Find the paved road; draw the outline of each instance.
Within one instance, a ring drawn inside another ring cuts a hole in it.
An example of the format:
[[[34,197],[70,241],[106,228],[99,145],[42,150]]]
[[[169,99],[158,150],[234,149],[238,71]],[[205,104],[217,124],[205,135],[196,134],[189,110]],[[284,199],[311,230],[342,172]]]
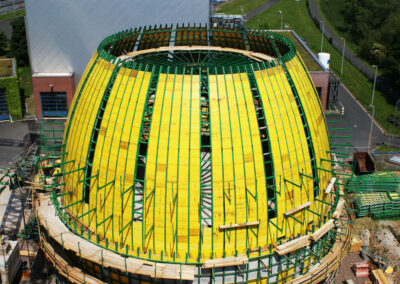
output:
[[[259,6],[245,15],[244,18],[245,20],[249,20],[251,18],[263,12],[272,6],[281,1],[279,0],[270,0],[270,1],[260,6]]]
[[[339,99],[345,108],[345,115],[340,127],[346,127],[351,129],[352,133],[353,147],[352,151],[368,151],[368,143],[371,124],[371,117],[364,109],[355,99],[345,87],[341,84],[339,88]],[[374,148],[386,142],[387,138],[384,133],[374,120],[373,126],[371,144],[371,148]]]

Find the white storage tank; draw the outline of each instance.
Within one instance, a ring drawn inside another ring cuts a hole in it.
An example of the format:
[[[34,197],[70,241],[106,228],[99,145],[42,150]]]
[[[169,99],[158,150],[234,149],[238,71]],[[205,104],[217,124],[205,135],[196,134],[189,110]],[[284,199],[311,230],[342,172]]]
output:
[[[322,53],[318,53],[318,58],[319,60],[326,69],[329,69],[330,59],[330,54],[328,53],[320,52]]]

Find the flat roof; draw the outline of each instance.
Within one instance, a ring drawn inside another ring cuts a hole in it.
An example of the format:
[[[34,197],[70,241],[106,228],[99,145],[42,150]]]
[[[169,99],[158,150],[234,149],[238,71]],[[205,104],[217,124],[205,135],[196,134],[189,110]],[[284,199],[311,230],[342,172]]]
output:
[[[40,72],[36,72],[32,74],[32,77],[69,77],[73,76],[73,72],[60,72],[56,73]]]

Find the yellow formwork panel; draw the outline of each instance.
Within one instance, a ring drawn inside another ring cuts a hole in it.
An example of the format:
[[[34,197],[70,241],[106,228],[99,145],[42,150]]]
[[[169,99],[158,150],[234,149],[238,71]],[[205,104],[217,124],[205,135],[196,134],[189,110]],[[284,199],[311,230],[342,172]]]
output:
[[[273,161],[274,165],[273,169],[275,177],[275,182],[276,188],[279,192],[282,182],[283,178],[282,177],[284,173],[283,169],[283,165],[281,157],[281,150],[277,127],[273,113],[275,111],[272,107],[268,99],[268,95],[267,90],[268,83],[264,83],[263,76],[266,75],[259,71],[254,72],[264,109],[265,117],[267,124],[269,138]],[[284,232],[281,232],[274,227],[270,225],[268,227],[269,232],[268,237],[270,243],[274,243],[278,237],[284,236]],[[278,227],[283,228],[283,223],[282,214],[278,211],[277,217],[270,221],[277,225]],[[278,193],[277,195],[277,204],[276,205],[279,209],[279,205],[283,203],[282,199]]]
[[[208,257],[211,253],[211,244],[214,243],[213,252],[215,257],[222,257],[224,251],[228,255],[235,254],[235,249],[239,253],[245,253],[247,248],[256,248],[266,244],[266,202],[265,179],[260,138],[257,123],[249,82],[246,74],[209,75],[209,82],[210,106],[212,145],[213,149],[221,149],[221,151],[213,151],[212,160],[213,200],[213,239],[205,233],[203,257]],[[264,237],[257,238],[247,227],[226,232],[219,230],[219,226],[225,224],[232,224],[256,221],[262,219],[259,230],[259,235]],[[258,197],[256,201],[247,191]],[[248,202],[246,207],[246,197]]]
[[[147,194],[155,187],[155,194],[147,199],[145,207],[146,231],[147,233],[154,224],[154,232],[149,234],[146,240],[146,248],[158,254],[163,253],[170,257],[175,254],[176,260],[184,260],[186,255],[196,258],[199,239],[199,227],[200,163],[200,133],[199,110],[200,106],[199,93],[199,76],[168,74],[160,74],[152,120],[151,132],[149,142],[147,167],[146,172]]]
[[[308,91],[308,97],[310,104],[318,115],[316,118],[316,128],[318,128],[320,136],[318,137],[321,141],[322,145],[325,149],[321,152],[321,156],[328,158],[330,157],[330,154],[325,152],[329,149],[329,143],[327,134],[327,130],[325,121],[321,107],[320,103],[316,94],[314,85],[313,84],[306,72],[308,72],[304,68],[300,61],[299,57],[295,57],[292,64],[296,70],[299,77],[299,81]]]
[[[178,151],[180,152],[178,171],[179,206],[178,233],[178,257],[183,260],[187,252],[189,258],[196,259],[198,256],[198,248],[200,233],[199,204],[200,200],[200,104],[200,88],[198,75],[193,76],[185,75],[183,81],[183,91],[181,107],[181,114],[179,130],[179,147]]]
[[[301,185],[300,173],[308,169],[303,162],[305,157],[300,155],[302,153],[295,150],[294,144],[298,143],[300,147],[307,148],[305,137],[298,130],[296,124],[299,120],[295,121],[294,117],[300,117],[299,112],[292,109],[288,111],[291,101],[291,97],[286,94],[291,93],[289,86],[281,84],[281,78],[277,67],[271,69],[256,72],[257,83],[260,90],[267,122],[272,148],[277,189],[282,193],[277,195],[278,208],[284,212],[278,212],[278,223],[285,222],[284,231],[285,235],[292,235],[300,232],[302,227],[301,224],[295,224],[293,219],[280,219],[283,213],[297,206],[301,205],[302,198],[301,194],[302,190],[292,184]],[[282,167],[280,170],[278,164]]]
[[[313,199],[313,180],[300,174],[302,173],[308,176],[312,176],[312,172],[310,154],[306,142],[306,137],[299,110],[296,103],[295,98],[282,68],[279,66],[271,69],[273,76],[270,76],[270,81],[276,81],[276,84],[272,84],[275,89],[275,93],[278,90],[282,97],[282,103],[280,107],[283,108],[287,115],[286,129],[291,129],[291,139],[288,140],[290,163],[292,170],[294,179],[292,180],[296,185],[301,185],[302,189],[300,191],[298,187],[292,187],[287,193],[288,200],[292,202],[292,209]],[[288,219],[289,223],[289,228],[294,228],[295,233],[299,233],[301,229],[303,234],[306,227],[297,222],[292,219]],[[316,217],[308,211],[306,212],[302,211],[303,215],[299,213],[296,218],[305,222]],[[291,208],[286,208],[290,210]]]
[[[330,159],[330,154],[326,152],[329,151],[329,142],[326,134],[327,132],[322,110],[317,97],[315,94],[315,90],[301,63],[297,57],[294,57],[291,61],[287,63],[288,69],[298,90],[299,96],[306,114],[307,120],[316,122],[309,124],[312,139],[317,162],[317,166],[331,170],[330,164],[321,161],[321,159]],[[318,171],[320,193],[318,194],[322,195],[324,189],[327,185],[332,175],[326,171]],[[318,202],[314,202],[311,208],[320,213],[324,204]]]
[[[265,178],[260,136],[258,129],[253,129],[257,127],[257,121],[250,87],[246,73],[241,74],[227,75],[226,84],[234,87],[228,88],[228,99],[231,118],[233,118],[234,125],[234,129],[240,129],[232,132],[236,146],[234,150],[235,155],[235,159],[242,162],[243,166],[244,183],[247,190],[245,193],[248,203],[248,215],[247,222],[255,221],[259,220],[258,237],[248,231],[248,248],[255,248],[266,245],[266,223],[265,217],[267,214],[267,205],[265,185]],[[257,198],[252,197],[257,195]]]
[[[223,157],[224,151],[212,151],[212,187],[213,209],[213,216],[220,216],[219,224],[224,224],[221,221],[224,215],[224,211],[223,204],[220,202],[223,200],[224,180]],[[216,76],[209,76],[208,84],[209,84],[210,119],[211,139],[212,149],[222,149],[222,141],[220,116],[217,80]],[[202,245],[203,250],[202,255],[207,259],[210,255],[212,247],[213,231],[204,229],[203,232],[203,240]],[[226,191],[230,192],[231,190],[228,184]],[[217,222],[216,220],[213,220],[213,226]],[[221,236],[219,241],[224,241]],[[232,187],[232,197],[233,195],[233,185]],[[224,209],[228,212],[228,209]]]
[[[103,117],[98,135],[92,169],[92,175],[99,175],[91,180],[90,203],[92,208],[97,208],[96,217],[98,224],[110,216],[113,217],[99,227],[97,232],[113,242],[119,241],[121,245],[131,247],[133,243],[132,225],[127,227],[124,231],[120,232],[121,228],[132,222],[132,190],[121,197],[121,192],[133,185],[133,176],[136,157],[137,146],[144,104],[151,73],[147,72],[137,71],[122,67],[117,74]],[[114,206],[103,206],[113,202]],[[97,193],[97,186],[103,187]],[[108,183],[112,184],[104,187]],[[127,141],[136,141],[130,143]]]
[[[263,247],[267,247],[269,244],[268,234],[269,230],[267,230],[268,222],[266,217],[267,215],[267,197],[263,156],[259,130],[258,127],[257,117],[255,109],[249,81],[246,73],[240,73],[240,84],[235,74],[235,87],[238,93],[242,87],[243,96],[238,95],[239,111],[242,115],[247,112],[247,127],[245,122],[243,128],[243,132],[248,133],[247,136],[251,137],[250,142],[252,146],[252,158],[249,153],[245,153],[245,158],[246,168],[249,167],[249,163],[252,159],[253,165],[254,175],[258,197],[258,219],[260,220],[259,231],[258,246]],[[249,130],[245,130],[248,126]],[[242,121],[246,120],[245,117]]]
[[[72,122],[68,139],[68,146],[65,151],[68,153],[65,160],[75,162],[67,164],[65,170],[67,172],[81,168],[86,165],[86,161],[88,148],[94,123],[101,100],[114,67],[113,65],[100,58],[97,62],[92,72],[88,81],[85,85],[81,95],[83,99],[79,101],[76,110],[74,119]],[[78,182],[84,178],[84,171],[82,170],[66,175],[67,183],[70,187],[65,190],[74,192],[65,199],[66,204],[79,201],[82,201],[83,194],[82,190],[83,184]],[[70,208],[77,215],[83,214],[85,208],[81,203]],[[86,220],[90,217],[87,215]]]
[[[243,161],[241,156],[240,137],[234,137],[239,127],[237,120],[231,112],[228,95],[228,93],[232,93],[232,80],[227,81],[227,76],[221,75],[217,75],[217,86],[218,92],[217,96],[219,104],[220,119],[223,157],[223,165],[224,182],[222,185],[222,191],[233,191],[234,201],[224,203],[228,211],[224,212],[225,216],[225,223],[222,216],[213,215],[214,233],[214,251],[218,257],[222,257],[224,238],[226,234],[218,229],[219,225],[234,223],[242,223],[246,222],[246,216],[245,199],[246,191],[243,173]],[[231,238],[233,245],[233,250],[236,246],[238,253],[243,253],[246,249],[246,229],[240,229],[233,232]],[[217,206],[223,208],[223,198],[213,200],[214,209]],[[213,120],[211,123],[211,130],[213,127]]]
[[[155,201],[162,197],[157,195],[164,195],[165,189],[158,190],[156,187],[156,171],[162,170],[162,167],[157,170],[158,156],[159,151],[158,149],[160,141],[161,125],[165,93],[167,92],[167,88],[172,89],[170,80],[174,75],[160,74],[159,76],[157,88],[156,97],[152,114],[151,132],[150,132],[147,156],[145,180],[146,180],[144,195],[145,199],[143,211],[143,234],[147,234],[147,236],[144,240],[143,246],[145,251],[150,249],[154,252],[155,247],[154,228],[154,221],[156,217],[155,212],[156,207],[160,207],[164,205],[163,203],[160,204]],[[165,141],[160,142],[165,144]],[[163,232],[159,233],[163,235]],[[161,153],[162,155],[166,153]]]
[[[69,126],[69,133],[68,142],[71,141],[75,142],[66,144],[65,152],[67,153],[65,157],[65,161],[74,161],[76,153],[71,151],[72,148],[76,142],[77,136],[81,135],[80,134],[82,124],[77,122],[84,121],[86,112],[82,111],[84,105],[87,99],[84,95],[89,92],[95,83],[98,78],[99,74],[101,75],[102,68],[102,63],[106,63],[100,61],[94,66],[85,86],[80,90],[82,99],[80,101],[78,105],[74,106],[75,110],[74,118]],[[71,192],[72,190],[77,190],[76,186],[71,184],[74,177],[73,174],[68,174],[63,178],[67,185],[64,192]],[[71,203],[75,200],[77,200],[76,192],[73,191],[73,194],[64,196],[64,203]],[[74,163],[69,163],[65,165],[65,171],[68,172],[78,168],[74,166]],[[78,92],[74,97],[76,104],[76,100]],[[67,138],[64,136],[64,144]]]

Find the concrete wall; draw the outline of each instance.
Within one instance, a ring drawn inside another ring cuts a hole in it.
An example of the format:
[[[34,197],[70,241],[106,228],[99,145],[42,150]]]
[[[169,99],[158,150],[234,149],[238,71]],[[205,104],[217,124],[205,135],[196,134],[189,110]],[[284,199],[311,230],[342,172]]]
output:
[[[91,56],[102,39],[111,34],[130,28],[139,26],[161,24],[191,23],[208,24],[209,14],[209,0],[203,0],[80,0],[25,0],[28,43],[32,73],[58,73],[73,72],[77,84]]]

